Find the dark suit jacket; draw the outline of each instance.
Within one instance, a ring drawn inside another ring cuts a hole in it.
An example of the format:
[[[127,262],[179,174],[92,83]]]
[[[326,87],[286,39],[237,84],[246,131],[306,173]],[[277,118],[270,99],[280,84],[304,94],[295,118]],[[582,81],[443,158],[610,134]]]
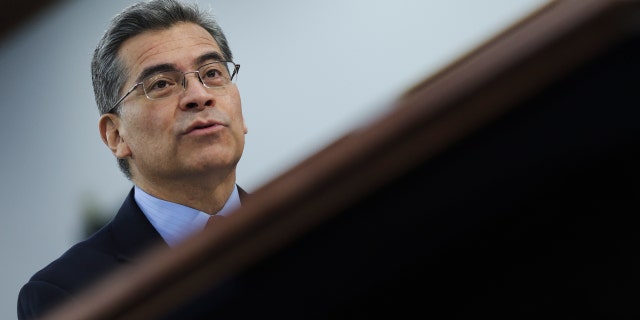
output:
[[[118,212],[112,220],[89,238],[75,245],[58,258],[32,276],[20,291],[18,299],[18,319],[33,319],[41,316],[55,306],[74,296],[97,280],[119,267],[132,263],[140,253],[154,245],[166,244],[135,202],[133,187]],[[248,195],[244,190],[238,187],[241,201]]]

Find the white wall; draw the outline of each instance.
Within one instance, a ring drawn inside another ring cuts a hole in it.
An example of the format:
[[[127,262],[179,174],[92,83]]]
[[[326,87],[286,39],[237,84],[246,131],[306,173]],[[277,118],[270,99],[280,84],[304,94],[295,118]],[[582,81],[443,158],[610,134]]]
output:
[[[265,1],[199,0],[200,5],[212,7],[227,35],[237,62],[242,65],[238,81],[249,131],[245,153],[238,169],[238,184],[252,191],[331,141],[381,113],[388,102],[412,84],[434,72],[545,2],[541,0],[399,0],[319,0],[309,1],[277,0]],[[89,63],[93,48],[110,18],[133,1],[74,0],[64,2],[25,25],[0,45],[0,131],[2,180],[0,184],[1,240],[0,319],[16,318],[16,299],[19,288],[31,275],[82,237],[83,213],[91,206],[110,213],[118,208],[131,185],[117,169],[115,161],[98,136],[97,125],[98,114],[90,84]]]

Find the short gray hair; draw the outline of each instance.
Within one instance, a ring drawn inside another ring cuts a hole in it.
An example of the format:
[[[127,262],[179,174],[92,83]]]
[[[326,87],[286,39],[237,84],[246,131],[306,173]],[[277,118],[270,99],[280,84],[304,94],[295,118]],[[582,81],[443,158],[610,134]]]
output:
[[[187,22],[197,24],[209,32],[220,48],[225,60],[232,61],[233,57],[226,38],[222,30],[210,12],[206,12],[197,7],[194,3],[188,4],[173,0],[152,0],[137,3],[128,7],[112,19],[110,25],[96,46],[91,64],[91,70],[94,93],[100,115],[110,112],[119,114],[120,110],[119,106],[111,110],[114,103],[119,99],[120,91],[126,80],[127,74],[123,64],[117,55],[122,44],[128,39],[149,30],[160,30],[167,29],[178,23]],[[131,173],[127,159],[118,159],[119,167],[128,179],[131,179]]]

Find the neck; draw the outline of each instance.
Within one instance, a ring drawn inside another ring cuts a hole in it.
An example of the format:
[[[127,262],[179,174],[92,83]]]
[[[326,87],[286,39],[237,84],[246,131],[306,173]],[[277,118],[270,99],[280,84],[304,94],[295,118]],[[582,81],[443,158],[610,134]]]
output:
[[[140,179],[134,180],[134,183],[140,188],[149,194],[160,199],[184,205],[209,214],[214,214],[221,210],[236,186],[235,177],[235,172],[233,172],[225,177],[217,179],[213,177],[185,180],[172,180],[169,182],[152,182],[148,180]]]

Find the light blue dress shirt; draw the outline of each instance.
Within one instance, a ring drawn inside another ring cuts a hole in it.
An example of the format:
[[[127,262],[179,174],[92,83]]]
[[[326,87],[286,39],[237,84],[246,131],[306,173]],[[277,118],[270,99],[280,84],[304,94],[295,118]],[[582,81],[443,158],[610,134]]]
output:
[[[210,215],[189,207],[159,199],[150,195],[134,185],[134,199],[142,211],[153,226],[170,247],[174,247],[182,241],[192,235],[202,230],[205,226]],[[220,216],[226,216],[240,206],[240,200],[238,191],[236,187],[222,209],[216,214]]]

